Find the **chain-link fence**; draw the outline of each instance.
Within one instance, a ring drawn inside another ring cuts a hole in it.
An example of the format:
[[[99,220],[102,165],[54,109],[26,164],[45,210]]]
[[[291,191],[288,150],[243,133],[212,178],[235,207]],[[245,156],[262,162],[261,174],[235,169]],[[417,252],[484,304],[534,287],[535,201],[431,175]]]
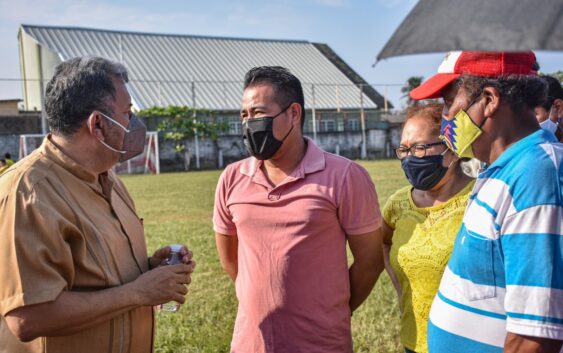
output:
[[[398,132],[402,118],[397,108],[388,97],[395,97],[394,101],[399,102],[401,84],[314,84],[302,82],[306,114],[303,132],[326,150],[352,158],[383,158],[392,156],[391,149],[398,144]],[[221,133],[218,141],[209,141],[201,138],[186,142],[186,148],[193,152],[186,156],[179,156],[161,137],[160,159],[164,158],[163,170],[177,169],[176,165],[190,165],[182,159],[194,158],[192,165],[198,168],[218,166],[245,157],[246,153],[241,141],[242,129],[239,116],[243,87],[243,81],[167,81],[136,79],[132,78],[128,85],[135,109],[142,109],[154,106],[187,106],[210,110],[212,114],[197,119],[226,123],[229,128]],[[38,80],[0,79],[0,97],[13,98],[23,97],[20,102],[0,100],[0,151],[5,150],[13,151],[16,156],[19,149],[11,135],[31,134],[48,132],[43,106],[45,83]],[[144,118],[149,131],[156,131],[161,118]]]

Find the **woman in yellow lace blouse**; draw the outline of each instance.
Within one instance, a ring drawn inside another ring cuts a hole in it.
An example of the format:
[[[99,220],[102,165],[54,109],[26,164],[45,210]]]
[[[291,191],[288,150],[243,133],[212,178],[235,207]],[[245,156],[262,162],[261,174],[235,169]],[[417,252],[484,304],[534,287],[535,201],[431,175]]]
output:
[[[442,106],[438,104],[430,104],[425,106],[412,108],[407,113],[407,119],[404,125],[400,146],[395,150],[406,176],[411,185],[398,190],[390,197],[383,209],[384,223],[382,228],[384,243],[386,266],[398,294],[401,308],[401,323],[400,336],[406,352],[427,353],[426,335],[429,310],[433,299],[437,292],[442,274],[450,256],[456,235],[461,225],[462,217],[474,181],[463,173],[460,160],[446,146],[439,138]]]

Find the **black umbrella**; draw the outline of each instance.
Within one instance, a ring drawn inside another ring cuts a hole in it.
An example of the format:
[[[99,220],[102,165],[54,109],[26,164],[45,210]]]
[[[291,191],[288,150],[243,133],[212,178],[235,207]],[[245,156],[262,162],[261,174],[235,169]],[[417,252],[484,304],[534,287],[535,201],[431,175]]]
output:
[[[483,51],[563,50],[563,0],[420,0],[395,32],[378,55],[377,60],[403,55],[458,50]]]

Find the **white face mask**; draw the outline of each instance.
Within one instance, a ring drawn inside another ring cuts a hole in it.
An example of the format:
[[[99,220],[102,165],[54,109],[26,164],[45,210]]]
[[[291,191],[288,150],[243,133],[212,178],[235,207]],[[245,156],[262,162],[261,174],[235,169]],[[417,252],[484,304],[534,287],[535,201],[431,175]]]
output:
[[[557,130],[558,124],[554,122],[549,118],[540,123],[540,127],[545,130],[550,131],[548,132],[555,133]]]
[[[462,170],[464,174],[472,178],[477,178],[480,173],[484,170],[483,166],[483,162],[482,162],[475,158],[473,158],[467,161],[461,161],[460,164]]]

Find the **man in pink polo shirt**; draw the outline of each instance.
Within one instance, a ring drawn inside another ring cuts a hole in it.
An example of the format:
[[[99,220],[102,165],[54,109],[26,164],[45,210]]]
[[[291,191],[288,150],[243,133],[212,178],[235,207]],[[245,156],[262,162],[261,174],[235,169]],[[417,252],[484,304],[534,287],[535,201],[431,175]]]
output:
[[[213,220],[217,246],[222,266],[235,283],[239,304],[231,348],[234,353],[288,352],[349,353],[353,352],[350,325],[351,313],[367,298],[383,268],[381,240],[375,233],[382,223],[375,188],[366,170],[351,161],[325,152],[302,134],[304,119],[304,99],[300,81],[286,69],[279,67],[257,67],[246,73],[241,113],[245,144],[252,157],[229,165],[218,182]],[[348,268],[346,250],[347,240],[354,258],[353,264]]]

